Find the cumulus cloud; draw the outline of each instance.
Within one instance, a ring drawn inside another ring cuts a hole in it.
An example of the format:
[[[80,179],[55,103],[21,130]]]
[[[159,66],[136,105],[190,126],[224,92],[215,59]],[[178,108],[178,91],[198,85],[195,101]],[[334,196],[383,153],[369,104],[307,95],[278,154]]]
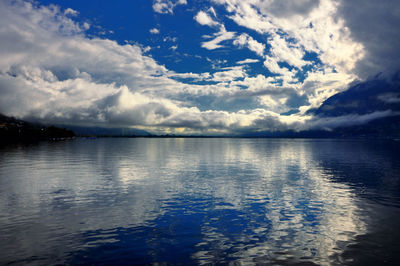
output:
[[[304,55],[304,50],[298,45],[289,42],[284,38],[277,34],[274,34],[268,38],[268,41],[271,46],[270,51],[269,51],[271,55],[279,60],[279,61],[288,63],[290,65],[295,67],[300,68],[308,63],[302,59]]]
[[[261,56],[263,56],[265,48],[265,44],[263,44],[255,40],[250,36],[247,34],[244,33],[240,35],[234,40],[233,44],[239,46],[240,48],[245,47],[254,52],[258,55]]]
[[[57,7],[37,7],[30,3],[19,2],[13,3],[1,2],[1,19],[13,24],[12,29],[2,24],[0,36],[3,41],[0,45],[0,54],[3,59],[0,64],[1,69],[0,80],[2,95],[1,111],[22,117],[35,115],[39,120],[50,115],[66,119],[80,116],[79,120],[84,120],[84,116],[89,120],[101,118],[100,110],[96,110],[95,103],[102,98],[117,92],[123,85],[138,89],[146,89],[148,84],[153,80],[154,86],[167,84],[168,80],[159,80],[154,76],[167,71],[164,67],[158,65],[153,59],[142,55],[142,48],[135,45],[120,45],[110,40],[85,38],[83,34],[85,28],[66,17],[61,16]]]
[[[382,72],[390,74],[399,70],[400,66],[400,53],[398,48],[400,44],[400,32],[398,28],[400,24],[400,4],[394,0],[390,0],[382,2],[371,0],[364,1],[302,0],[297,1],[283,0],[254,0],[247,2],[236,0],[211,0],[215,3],[225,6],[230,18],[239,25],[269,36],[268,43],[272,45],[271,52],[281,59],[298,68],[305,65],[303,58],[305,52],[315,52],[324,65],[335,68],[339,72],[349,74],[356,74],[358,78],[364,79]],[[276,34],[283,31],[288,38]],[[294,43],[298,47],[291,47]],[[287,38],[291,40],[288,44]]]
[[[158,13],[165,14],[173,14],[173,11],[176,6],[181,5],[186,5],[188,1],[184,0],[154,0],[153,3],[153,10]]]
[[[208,74],[198,74],[182,73],[180,77],[190,77],[213,80],[222,84],[202,87],[178,82],[173,79],[174,73],[161,66],[150,57],[143,55],[144,49],[137,45],[121,45],[111,40],[85,37],[84,28],[72,20],[62,15],[56,7],[37,6],[23,2],[1,2],[0,19],[13,24],[13,28],[6,27],[7,23],[2,23],[0,34],[2,40],[0,47],[1,62],[0,89],[2,96],[0,100],[0,111],[7,114],[38,121],[90,125],[100,124],[122,126],[196,127],[206,131],[218,129],[227,132],[232,125],[247,125],[253,118],[253,112],[240,114],[209,110],[201,111],[196,107],[181,101],[178,96],[183,94],[192,95],[213,94],[217,97],[222,97],[231,90],[227,83],[245,75],[241,68],[225,69],[212,75]]]
[[[336,17],[337,7],[337,1],[326,0],[316,1],[311,0],[297,1],[294,4],[293,1],[255,0],[249,2],[245,2],[237,0],[212,0],[213,2],[225,6],[227,11],[230,13],[229,18],[239,25],[256,31],[261,34],[268,36],[268,41],[272,46],[270,56],[277,56],[282,61],[288,60],[289,64],[299,68],[306,64],[303,58],[305,52],[311,52],[316,53],[321,61],[327,66],[334,67],[339,71],[351,74],[355,67],[355,63],[363,57],[363,46],[351,38],[349,29],[345,27],[343,19]]]
[[[278,74],[284,84],[289,85],[293,83],[300,85],[307,96],[311,106],[300,107],[301,113],[312,106],[318,106],[328,97],[346,88],[349,82],[361,77],[356,70],[359,62],[366,62],[366,49],[364,44],[352,36],[351,27],[345,27],[347,23],[343,15],[338,15],[341,9],[341,1],[321,0],[287,1],[263,0],[242,1],[238,0],[210,0],[214,3],[225,7],[229,18],[238,25],[253,30],[267,39],[264,54],[264,65],[271,73]],[[306,68],[305,78],[302,85],[297,79],[299,73],[304,73]],[[264,102],[273,106],[278,104],[265,96]],[[318,61],[306,61],[306,56],[312,54]],[[235,42],[242,45],[246,42],[245,35]],[[363,9],[361,3],[359,9]]]
[[[212,19],[210,15],[203,11],[199,11],[195,17],[194,18],[200,25],[215,26],[219,26],[220,24],[216,21]]]

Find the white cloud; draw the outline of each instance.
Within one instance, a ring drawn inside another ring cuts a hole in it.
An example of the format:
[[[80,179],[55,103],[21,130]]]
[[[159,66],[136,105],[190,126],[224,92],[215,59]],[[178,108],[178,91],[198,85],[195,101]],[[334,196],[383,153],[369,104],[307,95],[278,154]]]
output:
[[[220,44],[221,42],[233,39],[235,36],[235,32],[230,32],[226,31],[224,27],[221,27],[220,31],[216,33],[214,33],[214,36],[215,38],[209,41],[203,42],[202,41],[201,47],[205,48],[209,50],[212,50],[224,47],[224,46]]]
[[[163,40],[165,42],[169,42],[167,41],[174,42],[175,42],[179,39],[176,37],[166,36],[168,37],[164,37]]]
[[[206,60],[211,63],[211,65],[212,69],[217,70],[221,69],[222,67],[226,65],[227,61],[226,59],[211,59],[207,57],[206,56]]]
[[[288,68],[279,66],[278,62],[277,61],[278,58],[276,57],[271,57],[267,56],[265,57],[264,66],[270,71],[273,73],[278,74],[280,75],[284,82],[288,83],[291,82],[296,82],[298,81],[294,78],[296,74],[296,73],[295,69],[289,70]]]
[[[266,57],[266,60],[264,62],[264,66],[268,68],[268,70],[272,72],[273,73],[281,73],[282,71],[281,67],[279,66],[277,62],[274,58]]]
[[[215,17],[217,17],[217,15],[215,9],[212,7],[210,7],[208,11],[210,13]]]
[[[210,15],[208,14],[209,13],[215,17],[216,17],[216,13],[214,9],[212,7],[208,9],[208,13],[207,13],[203,11],[199,11],[195,17],[193,18],[201,25],[206,25],[212,27],[218,27],[219,31],[213,34],[212,36],[208,35],[204,35],[203,38],[213,38],[212,40],[204,42],[202,42],[201,47],[205,48],[209,50],[215,50],[213,49],[223,48],[224,46],[220,44],[221,42],[233,39],[234,38],[236,33],[227,31],[226,30],[224,25],[212,19]]]
[[[247,76],[247,75],[243,67],[244,66],[237,66],[235,67],[231,67],[223,69],[223,71],[216,72],[213,74],[213,78],[210,80],[217,82],[228,82],[233,81],[237,79],[241,79]]]
[[[165,14],[173,14],[173,11],[176,6],[181,5],[186,5],[188,1],[184,0],[154,0],[153,3],[153,10],[158,13]]]
[[[324,0],[304,0],[294,3],[290,1],[260,0],[253,0],[246,2],[235,0],[212,0],[216,3],[223,4],[230,13],[229,17],[239,25],[270,36],[268,42],[272,44],[272,51],[276,57],[283,57],[276,60],[279,61],[290,61],[287,63],[299,68],[306,64],[302,58],[305,51],[310,52],[315,52],[324,64],[335,67],[339,71],[349,73],[353,71],[357,61],[363,58],[364,54],[362,45],[351,38],[349,29],[345,27],[343,19],[337,16],[337,11],[338,1]],[[285,37],[279,35],[283,32]]]
[[[79,12],[70,8],[66,8],[68,9],[65,9],[64,14],[65,15],[77,16],[79,13]]]
[[[86,22],[85,21],[82,25],[82,27],[86,30],[90,29],[90,24]],[[111,30],[110,33],[112,33]]]
[[[179,100],[179,95],[186,94],[194,97],[198,94],[210,93],[218,97],[230,89],[223,84],[212,86],[197,86],[178,82],[172,79],[174,73],[159,65],[152,58],[142,55],[145,49],[135,44],[120,45],[107,39],[87,38],[82,34],[83,30],[73,21],[64,17],[57,11],[44,6],[40,7],[18,3],[11,4],[2,2],[0,12],[0,22],[4,20],[13,24],[14,28],[8,28],[6,23],[0,23],[0,34],[2,41],[0,45],[1,66],[0,81],[0,89],[2,96],[0,100],[0,111],[12,115],[33,120],[60,123],[91,125],[103,124],[120,126],[173,127],[201,128],[206,131],[215,129],[228,131],[231,125],[248,125],[252,119],[252,113],[240,114],[218,111],[201,111],[197,108]],[[175,75],[182,78],[187,77],[230,81],[244,75],[240,68],[226,69],[212,75],[208,73],[196,74],[184,73]],[[61,26],[65,29],[62,33],[58,30]],[[59,21],[54,21],[55,16]],[[27,12],[32,16],[26,16]]]
[[[203,73],[191,73],[193,72],[185,73],[174,73],[174,72],[168,74],[168,77],[178,78],[185,79],[193,79],[198,81],[203,80],[207,80],[211,77],[210,73],[207,72]]]
[[[203,11],[199,11],[195,17],[193,18],[201,25],[206,25],[212,27],[212,26],[216,26],[220,25],[217,21],[213,20],[207,13]],[[214,13],[215,15],[215,10]]]
[[[159,34],[160,32],[160,30],[156,28],[153,28],[148,31],[152,34]]]
[[[246,1],[246,2],[238,0],[212,0],[219,4],[224,4],[228,12],[233,13],[228,17],[241,26],[252,29],[260,33],[267,33],[276,30],[276,26],[273,24],[272,19],[260,13],[255,7],[259,6],[259,1]]]
[[[292,44],[288,42],[283,38],[277,34],[274,34],[268,38],[268,43],[271,45],[270,54],[274,57],[279,61],[288,63],[290,65],[295,67],[300,68],[308,63],[302,59],[304,55],[304,51],[298,45]]]
[[[153,59],[142,55],[142,48],[135,45],[119,45],[113,41],[94,38],[90,39],[81,35],[82,29],[73,21],[60,15],[57,10],[45,7],[36,7],[30,4],[20,3],[10,4],[3,2],[0,9],[1,19],[14,24],[13,29],[1,25],[0,36],[3,41],[0,45],[0,54],[3,59],[0,64],[1,71],[0,75],[2,96],[2,111],[23,117],[28,115],[37,114],[35,118],[42,118],[50,115],[64,112],[65,119],[80,116],[79,121],[86,114],[94,115],[93,112],[96,108],[96,101],[114,93],[124,84],[131,88],[144,89],[153,81],[155,86],[161,82],[151,75],[159,75],[167,70],[163,67],[158,65]],[[89,120],[96,120],[95,117],[87,118]],[[59,27],[64,29],[60,35]],[[83,112],[81,108],[88,109]]]
[[[256,63],[260,61],[261,60],[256,59],[252,59],[248,58],[248,59],[237,61],[236,64],[245,64]]]
[[[344,1],[318,0],[302,0],[295,3],[291,1],[261,0],[242,1],[238,0],[212,0],[213,2],[224,6],[229,14],[229,18],[239,25],[255,31],[267,38],[267,45],[264,51],[264,66],[273,73],[280,74],[275,78],[283,80],[282,86],[296,84],[297,87],[303,87],[303,93],[307,96],[309,104],[299,108],[302,114],[311,106],[317,107],[326,99],[339,91],[344,90],[351,81],[358,77],[354,74],[358,62],[365,62],[365,50],[362,43],[355,41],[350,30],[345,23],[349,23],[350,19],[344,20],[338,12],[351,14],[351,10],[356,10],[356,7],[343,9],[337,9],[351,4]],[[296,73],[312,62],[304,60],[305,53],[313,53],[322,63],[315,65],[306,73],[306,78],[302,85],[296,78]],[[278,106],[277,100],[270,96],[258,98],[263,102],[272,106]],[[244,45],[247,38],[243,37],[235,42]],[[294,68],[291,70],[281,66],[286,64]],[[364,5],[359,5],[359,10]],[[375,39],[370,36],[371,40]]]
[[[354,80],[354,76],[350,74],[343,73],[339,73],[331,69],[325,69],[324,71],[320,70],[309,72],[307,76],[302,85],[302,88],[308,96],[309,103],[310,105],[299,109],[303,113],[310,108],[317,107],[321,105],[326,99],[335,94],[346,89],[350,83]]]
[[[260,43],[247,34],[244,33],[240,35],[234,40],[233,44],[239,46],[240,48],[245,47],[254,52],[258,55],[261,56],[263,56],[265,48],[265,44]]]
[[[212,50],[224,47],[224,46],[220,44],[221,42],[229,40],[234,38],[235,36],[235,32],[230,32],[226,31],[225,26],[221,23],[218,22],[211,18],[211,17],[208,13],[209,13],[216,17],[216,15],[215,11],[212,7],[207,11],[209,12],[199,11],[197,14],[194,18],[195,21],[201,25],[205,25],[207,26],[214,27],[214,26],[219,28],[219,31],[215,33],[211,36],[207,35],[204,35],[203,38],[213,38],[212,40],[204,42],[202,42],[201,47],[206,48],[204,49]]]
[[[152,48],[149,46],[147,46],[142,49],[144,53],[145,53],[149,52]]]

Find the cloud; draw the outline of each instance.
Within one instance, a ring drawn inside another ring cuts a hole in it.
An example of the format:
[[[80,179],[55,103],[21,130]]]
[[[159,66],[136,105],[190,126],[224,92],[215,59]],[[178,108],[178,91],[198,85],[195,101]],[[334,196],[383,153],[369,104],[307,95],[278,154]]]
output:
[[[346,115],[335,117],[324,117],[322,118],[317,116],[312,118],[308,123],[299,129],[316,129],[331,130],[340,127],[345,127],[349,126],[362,125],[376,119],[381,118],[387,117],[400,114],[395,113],[390,110],[385,111],[377,111],[372,113],[360,115],[354,114],[350,115]]]
[[[268,44],[272,45],[270,56],[279,57],[276,61],[288,61],[289,64],[298,68],[302,67],[307,64],[303,58],[306,52],[311,53],[315,53],[323,64],[329,67],[334,67],[338,71],[352,74],[355,67],[355,63],[364,57],[363,45],[352,38],[349,29],[344,25],[344,20],[337,16],[337,1],[324,0],[318,1],[307,0],[294,2],[292,1],[254,0],[250,2],[245,2],[237,0],[213,0],[213,2],[224,6],[229,13],[228,17],[239,25],[255,31],[268,37]]]
[[[79,13],[79,12],[70,8],[66,8],[68,9],[65,9],[64,14],[65,15],[77,16]]]
[[[243,64],[256,63],[260,61],[257,59],[252,59],[248,58],[248,59],[237,61],[236,64]]]
[[[290,65],[295,67],[300,68],[304,66],[309,63],[302,59],[305,53],[303,49],[298,45],[289,42],[284,38],[277,34],[274,34],[268,38],[268,42],[271,47],[269,53],[279,61],[288,63]]]
[[[282,86],[296,86],[302,89],[307,97],[310,105],[298,108],[302,114],[312,106],[317,107],[326,99],[339,91],[344,90],[351,81],[361,77],[356,75],[357,62],[365,62],[366,51],[363,43],[352,37],[351,28],[346,27],[346,22],[342,15],[338,15],[340,8],[339,1],[322,0],[318,1],[306,0],[293,3],[293,1],[253,0],[248,2],[236,0],[212,0],[215,4],[222,5],[228,13],[228,18],[240,26],[245,27],[256,32],[267,39],[264,54],[264,65],[269,71],[278,75],[275,80],[282,80]],[[277,101],[269,96],[259,98],[267,105],[278,107]],[[299,74],[304,76],[304,81],[298,81]],[[247,38],[243,37],[241,43],[245,43]],[[311,60],[304,59],[312,54]],[[360,8],[364,8],[360,3]]]
[[[319,6],[320,0],[298,0],[294,1],[288,0],[266,0],[264,1],[260,1],[259,8],[264,13],[270,13],[278,17],[290,17],[296,15],[307,15],[315,8]]]
[[[233,39],[235,36],[235,32],[232,32],[226,31],[224,27],[221,27],[220,31],[216,33],[214,33],[214,39],[210,40],[211,41],[202,42],[201,47],[206,48],[204,49],[212,50],[224,47],[224,46],[220,44],[221,42]]]
[[[207,72],[203,73],[191,73],[193,72],[185,73],[174,73],[174,72],[168,74],[168,77],[184,79],[193,79],[197,81],[206,80],[210,78],[211,77],[210,73]]]
[[[381,101],[387,103],[400,103],[400,93],[386,93],[379,95],[377,98]]]
[[[70,19],[61,15],[56,7],[35,6],[29,3],[19,2],[9,3],[1,2],[1,19],[13,24],[13,29],[2,25],[0,33],[2,41],[0,47],[0,54],[3,59],[0,63],[0,89],[2,93],[1,106],[2,112],[9,113],[21,117],[34,116],[38,119],[44,119],[50,115],[70,122],[83,121],[102,121],[101,114],[102,110],[97,110],[96,102],[119,91],[120,87],[125,85],[138,90],[145,89],[153,82],[153,87],[162,86],[172,82],[167,80],[154,77],[166,71],[165,67],[159,65],[149,57],[143,56],[141,47],[134,45],[119,45],[113,41],[95,38],[88,39],[82,34],[85,29]]]
[[[216,21],[211,18],[207,13],[203,11],[199,11],[195,17],[193,18],[201,25],[206,25],[211,27],[214,26],[219,26],[220,24]]]
[[[265,48],[265,44],[260,43],[247,34],[244,33],[240,35],[234,40],[233,44],[238,46],[241,48],[246,47],[250,50],[254,52],[258,55],[261,56],[263,56]]]
[[[153,3],[153,10],[158,13],[165,14],[173,14],[173,10],[176,6],[181,5],[186,5],[188,1],[184,0],[154,0]]]
[[[62,11],[58,6],[42,6],[35,2],[11,1],[0,1],[0,92],[0,112],[35,121],[83,125],[138,126],[148,129],[168,132],[184,128],[189,131],[207,134],[222,133],[235,133],[254,130],[277,130],[306,128],[310,125],[327,126],[321,122],[313,122],[312,117],[305,115],[307,109],[318,106],[328,97],[344,89],[354,78],[346,64],[353,61],[352,52],[347,53],[346,47],[352,47],[346,36],[342,39],[336,37],[334,44],[324,37],[323,29],[325,24],[328,33],[337,33],[332,21],[317,17],[315,12],[327,4],[323,1],[308,11],[297,10],[293,17],[309,16],[315,23],[315,27],[287,24],[284,17],[275,17],[260,13],[256,0],[253,6],[246,2],[224,1],[230,16],[235,22],[249,22],[246,26],[262,33],[266,43],[260,43],[253,38],[250,31],[240,34],[226,30],[223,24],[215,25],[219,31],[202,43],[202,47],[209,50],[224,47],[224,41],[232,40],[231,44],[250,49],[263,58],[264,66],[275,74],[268,77],[262,75],[250,76],[247,64],[258,62],[255,58],[236,62],[235,66],[229,66],[226,58],[204,57],[214,67],[205,73],[190,71],[186,73],[177,73],[168,69],[146,53],[150,49],[137,43],[122,45],[109,39],[87,36],[88,26],[74,20],[69,12]],[[303,58],[309,51],[314,51],[322,61],[321,65],[314,66],[304,74],[304,81],[299,81],[296,76],[310,63]],[[298,107],[299,113],[294,116],[278,115],[292,109]],[[345,61],[335,56],[339,47],[350,60]],[[215,10],[210,8],[206,13],[210,18],[215,18]],[[175,42],[176,38],[166,37],[164,41]],[[154,3],[173,2],[169,1],[155,1]],[[328,12],[337,12],[335,7]],[[177,46],[174,42],[169,47]]]
[[[90,28],[90,24],[86,22],[85,21],[82,25],[83,29],[85,30],[89,30]],[[109,32],[112,33],[112,31]]]
[[[179,39],[176,37],[167,36],[163,38],[163,42],[175,42]]]
[[[276,29],[272,22],[271,19],[264,16],[260,13],[257,7],[261,2],[257,0],[256,1],[246,2],[238,0],[210,0],[217,4],[224,5],[229,13],[230,13],[229,18],[236,22],[238,25],[258,31],[260,33],[266,33],[271,30]]]
[[[351,37],[356,41],[362,44],[364,48],[365,56],[356,63],[355,70],[359,76],[365,78],[369,76],[374,75],[380,72],[389,73],[400,71],[400,33],[399,29],[400,25],[400,2],[395,0],[379,1],[368,0],[362,1],[358,0],[352,1],[339,1],[336,17],[344,19],[344,25],[349,29]]]
[[[266,56],[265,58],[264,65],[270,72],[281,75],[284,79],[286,82],[293,81],[294,81],[294,77],[296,73],[294,69],[293,70],[289,70],[287,67],[283,67],[279,66],[278,62],[276,61],[280,58]]]
[[[219,43],[223,42],[234,38],[236,33],[227,31],[226,30],[224,25],[212,19],[210,15],[208,14],[209,12],[212,16],[216,17],[216,15],[215,11],[212,7],[208,9],[208,13],[201,11],[200,10],[194,18],[200,25],[206,25],[212,27],[217,27],[219,28],[219,32],[214,33],[213,36],[205,35],[204,34],[203,38],[215,38],[211,40],[204,42],[201,43],[201,47],[206,48],[204,49],[212,50],[224,47],[224,46]]]
[[[243,68],[243,66],[236,66],[234,67],[224,68],[223,71],[216,72],[213,74],[213,78],[210,80],[217,82],[225,82],[243,78],[247,76],[245,71]]]
[[[159,34],[160,32],[160,30],[156,28],[153,28],[148,31],[152,34]]]
[[[224,98],[224,93],[229,93],[230,89],[227,83],[245,75],[241,68],[225,69],[212,75],[208,74],[175,73],[158,64],[150,57],[143,55],[145,49],[135,44],[120,45],[112,40],[84,37],[84,27],[61,14],[57,8],[27,4],[23,2],[1,2],[0,21],[6,21],[14,26],[10,28],[7,23],[1,23],[0,35],[2,40],[0,44],[1,65],[0,80],[0,111],[15,116],[41,122],[86,125],[139,126],[151,127],[190,126],[201,128],[204,132],[217,129],[228,133],[230,125],[248,125],[253,113],[240,114],[211,110],[201,111],[195,106],[188,106],[188,102],[182,102],[179,95],[186,94],[195,98],[205,93]],[[199,86],[178,82],[172,78],[172,77],[207,79],[222,83],[214,86]]]

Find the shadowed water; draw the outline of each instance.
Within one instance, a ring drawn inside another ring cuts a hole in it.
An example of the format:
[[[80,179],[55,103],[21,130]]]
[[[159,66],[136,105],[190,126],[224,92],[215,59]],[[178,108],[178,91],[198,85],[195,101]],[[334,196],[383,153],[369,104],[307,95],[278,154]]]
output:
[[[65,142],[43,143],[27,146],[18,145],[0,148],[0,264],[134,264],[157,263],[180,264],[221,264],[233,262],[240,264],[300,264],[395,265],[400,262],[400,154],[400,143],[393,141],[250,139],[79,139]]]

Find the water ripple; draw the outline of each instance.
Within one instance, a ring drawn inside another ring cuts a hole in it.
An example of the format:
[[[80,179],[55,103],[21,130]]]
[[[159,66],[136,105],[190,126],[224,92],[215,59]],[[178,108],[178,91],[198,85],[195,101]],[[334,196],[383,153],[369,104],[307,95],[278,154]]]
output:
[[[254,264],[258,263],[320,265],[340,264],[393,263],[398,262],[400,209],[400,160],[398,143],[369,141],[244,139],[104,139],[92,140],[79,139],[60,143],[42,143],[30,146],[0,147],[0,264],[140,264],[157,263],[180,264]]]

